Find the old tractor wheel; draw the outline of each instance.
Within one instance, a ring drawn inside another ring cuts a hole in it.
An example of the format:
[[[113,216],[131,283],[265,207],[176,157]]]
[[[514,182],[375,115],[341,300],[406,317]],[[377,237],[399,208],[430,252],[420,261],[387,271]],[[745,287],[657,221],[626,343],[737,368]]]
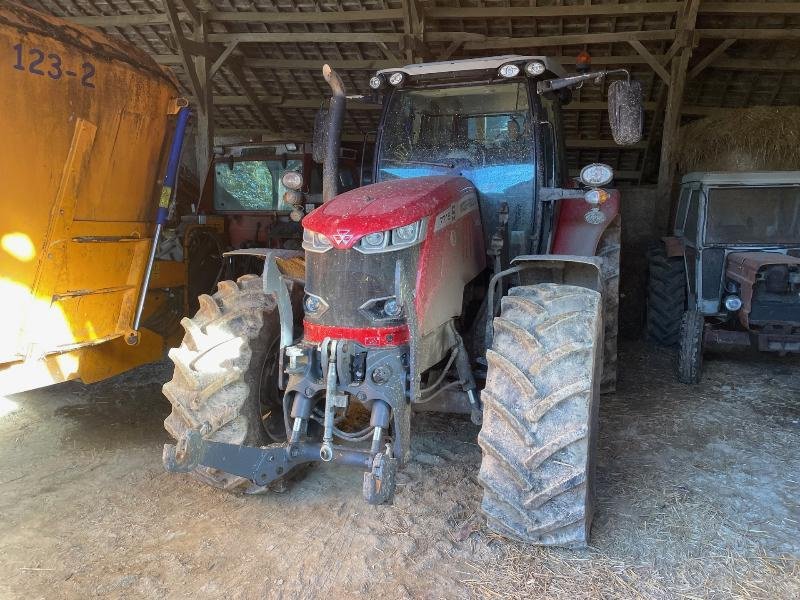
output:
[[[668,257],[663,245],[659,244],[648,252],[648,262],[649,270],[647,296],[646,329],[648,338],[663,346],[675,346],[679,340],[682,314],[685,309],[686,286],[684,262],[682,257]]]
[[[705,319],[703,315],[695,309],[684,312],[681,324],[679,348],[677,359],[677,375],[680,382],[688,384],[696,384],[700,382],[702,376],[703,354],[703,343]]]
[[[600,387],[601,393],[609,393],[615,391],[617,378],[617,364],[618,360],[617,351],[618,329],[620,260],[621,234],[620,219],[618,215],[606,229],[599,242],[596,255],[603,259],[601,270],[603,285],[603,306],[604,340],[603,365]]]
[[[204,438],[215,441],[252,446],[263,446],[279,440],[286,435],[277,384],[277,356],[280,333],[277,306],[274,298],[263,291],[261,276],[245,275],[235,281],[221,281],[214,296],[204,295],[199,296],[199,310],[193,318],[184,318],[181,323],[186,332],[181,346],[170,351],[169,356],[175,365],[173,379],[163,386],[163,392],[172,404],[172,411],[165,421],[165,428],[176,440],[188,429],[211,428]],[[193,473],[198,479],[211,486],[228,490],[253,493],[265,491],[245,479],[205,467],[198,467]]]
[[[599,380],[602,361],[602,299],[598,292],[581,287],[555,284],[539,284],[512,288],[502,300],[501,315],[494,320],[494,337],[491,349],[487,350],[488,373],[482,396],[484,407],[483,425],[479,437],[483,457],[479,476],[484,492],[481,508],[491,529],[503,535],[540,545],[583,546],[588,542],[592,513],[593,480],[598,411]]]

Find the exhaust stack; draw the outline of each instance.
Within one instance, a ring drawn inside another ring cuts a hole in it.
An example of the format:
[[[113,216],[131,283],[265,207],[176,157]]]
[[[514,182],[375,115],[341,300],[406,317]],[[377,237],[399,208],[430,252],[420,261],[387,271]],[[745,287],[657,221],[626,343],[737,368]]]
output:
[[[346,98],[343,83],[340,76],[326,63],[322,70],[324,78],[331,88],[332,92],[332,97],[330,101],[327,126],[326,147],[323,168],[323,188],[322,197],[323,203],[327,202],[337,195],[338,189],[338,162],[342,127],[346,104]]]

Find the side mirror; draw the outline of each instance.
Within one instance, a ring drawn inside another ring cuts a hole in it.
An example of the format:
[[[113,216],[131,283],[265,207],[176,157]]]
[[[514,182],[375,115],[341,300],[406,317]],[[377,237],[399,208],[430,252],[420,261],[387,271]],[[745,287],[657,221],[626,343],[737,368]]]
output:
[[[313,128],[312,151],[312,157],[315,162],[320,164],[324,162],[327,143],[328,124],[329,114],[328,109],[322,108],[317,111],[314,121]]]
[[[608,95],[608,101],[609,119],[612,135],[616,143],[622,145],[630,145],[638,142],[642,139],[644,120],[644,112],[642,88],[641,83],[636,80],[615,80],[609,84]]]

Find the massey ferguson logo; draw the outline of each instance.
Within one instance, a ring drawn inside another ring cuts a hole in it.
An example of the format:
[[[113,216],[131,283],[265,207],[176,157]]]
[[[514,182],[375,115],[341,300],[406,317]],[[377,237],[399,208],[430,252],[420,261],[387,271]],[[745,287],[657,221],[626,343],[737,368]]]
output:
[[[353,237],[350,230],[338,229],[336,233],[331,236],[333,240],[337,246],[347,245],[352,241]]]

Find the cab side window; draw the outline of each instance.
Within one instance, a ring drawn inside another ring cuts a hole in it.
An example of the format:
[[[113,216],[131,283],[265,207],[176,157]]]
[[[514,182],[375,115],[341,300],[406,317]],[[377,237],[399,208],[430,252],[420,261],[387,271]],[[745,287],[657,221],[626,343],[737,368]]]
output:
[[[697,234],[699,214],[700,190],[696,189],[691,191],[689,198],[689,200],[683,232],[685,239],[695,245],[697,241]]]

